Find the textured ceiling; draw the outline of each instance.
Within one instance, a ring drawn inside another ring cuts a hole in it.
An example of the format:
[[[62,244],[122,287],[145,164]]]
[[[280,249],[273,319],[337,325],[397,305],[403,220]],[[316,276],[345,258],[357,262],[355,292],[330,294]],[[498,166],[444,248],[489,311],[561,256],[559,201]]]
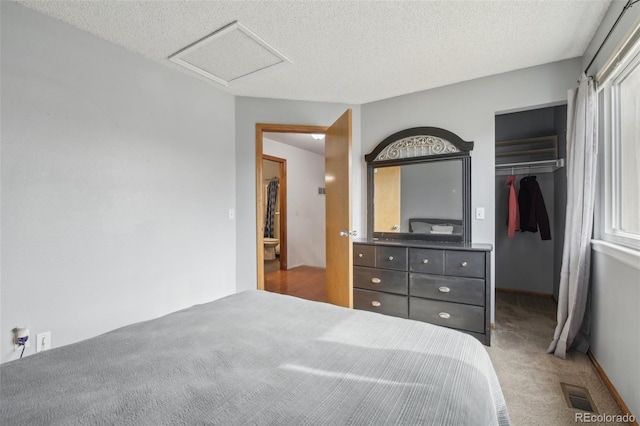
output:
[[[161,63],[204,80],[204,78],[169,61],[169,56],[233,21],[239,21],[292,60],[292,64],[262,73],[250,79],[240,80],[226,87],[212,81],[209,83],[234,95],[360,104],[485,76],[579,56],[583,53],[611,2],[607,0],[424,1],[127,1],[18,1],[23,4]]]

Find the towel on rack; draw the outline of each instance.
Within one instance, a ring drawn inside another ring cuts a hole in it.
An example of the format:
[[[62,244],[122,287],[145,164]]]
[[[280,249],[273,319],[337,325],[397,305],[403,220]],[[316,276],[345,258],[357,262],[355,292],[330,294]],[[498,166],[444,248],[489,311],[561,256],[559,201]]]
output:
[[[515,186],[515,176],[511,174],[507,179],[506,183],[509,187],[508,211],[507,220],[507,236],[511,238],[514,237],[517,230],[520,230],[520,217],[518,201]]]
[[[520,208],[520,225],[521,231],[537,232],[539,227],[542,240],[551,240],[549,220],[541,190],[535,176],[526,176],[520,180],[520,190],[518,196],[518,200]]]

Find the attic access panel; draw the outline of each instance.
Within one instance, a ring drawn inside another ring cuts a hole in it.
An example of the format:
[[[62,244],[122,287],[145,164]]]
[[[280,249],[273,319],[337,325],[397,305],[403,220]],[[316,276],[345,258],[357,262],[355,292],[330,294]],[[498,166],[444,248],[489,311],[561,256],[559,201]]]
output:
[[[289,59],[241,23],[235,21],[190,45],[169,57],[171,61],[218,83],[227,86],[236,81],[292,62]]]

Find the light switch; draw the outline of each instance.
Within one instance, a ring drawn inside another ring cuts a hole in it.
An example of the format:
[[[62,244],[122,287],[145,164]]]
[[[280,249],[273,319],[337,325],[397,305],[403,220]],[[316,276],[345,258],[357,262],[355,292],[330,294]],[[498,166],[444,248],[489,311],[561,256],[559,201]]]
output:
[[[475,212],[475,219],[478,220],[484,220],[485,218],[485,211],[484,207],[476,207]]]

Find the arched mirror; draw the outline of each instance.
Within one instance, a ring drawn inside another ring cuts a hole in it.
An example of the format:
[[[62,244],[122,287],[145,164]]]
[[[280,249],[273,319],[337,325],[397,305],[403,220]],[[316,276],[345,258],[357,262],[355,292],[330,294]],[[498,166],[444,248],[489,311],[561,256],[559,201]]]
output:
[[[448,242],[471,242],[471,163],[470,152],[473,148],[473,142],[465,141],[453,133],[440,128],[430,127],[417,127],[398,132],[386,138],[369,154],[365,156],[368,173],[368,232],[373,238],[392,239],[413,239]]]

